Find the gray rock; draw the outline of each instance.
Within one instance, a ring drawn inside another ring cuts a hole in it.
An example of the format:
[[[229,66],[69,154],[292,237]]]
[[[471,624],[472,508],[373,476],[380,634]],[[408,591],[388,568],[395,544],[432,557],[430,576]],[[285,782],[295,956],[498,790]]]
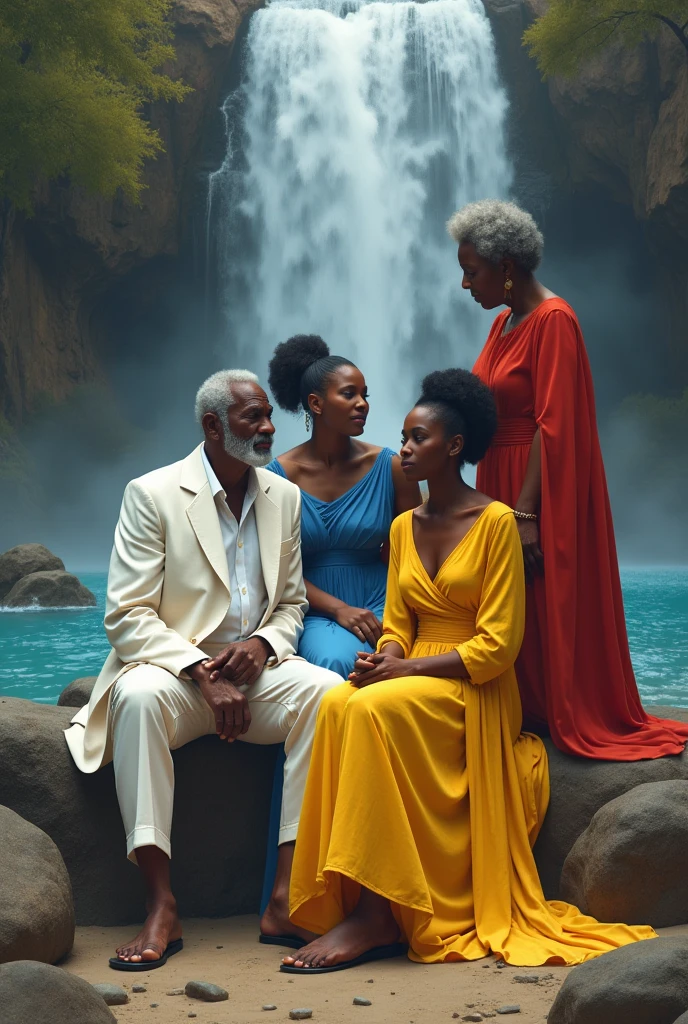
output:
[[[534,850],[537,865],[545,894],[550,899],[560,899],[560,878],[565,859],[576,841],[589,825],[595,813],[606,803],[642,784],[677,779],[688,780],[688,754],[685,750],[681,755],[631,762],[612,762],[588,760],[561,754],[549,740],[545,740],[549,761],[551,796],[549,808]],[[682,721],[685,709],[649,708],[651,712]]]
[[[353,999],[353,1005],[364,1006],[368,1006],[372,1005],[372,1001],[364,997],[356,996]]]
[[[207,1002],[215,1002],[224,1001],[229,998],[227,990],[213,983],[202,981],[188,981],[185,987],[185,993],[187,997],[196,999]]]
[[[93,986],[82,979],[59,968],[32,961],[20,960],[0,966],[0,1019],[3,1024],[116,1024],[116,1020],[100,995],[95,992]]]
[[[104,1001],[108,1005],[123,1005],[129,1002],[129,998],[128,994],[124,989],[117,985],[110,983],[97,983],[92,986]]]
[[[140,923],[145,897],[137,869],[127,860],[111,765],[87,776],[77,771],[63,737],[75,710],[0,696],[0,801],[44,831],[58,845],[71,879],[77,922],[82,925],[126,925]],[[203,737],[173,753],[176,773],[172,876],[182,917],[223,917],[254,912],[260,901],[267,837],[267,828],[276,748],[249,744],[223,744],[214,736]],[[241,828],[228,815],[217,817],[214,787],[198,788],[198,778],[213,778],[221,789],[241,777],[246,801],[242,809]]]
[[[197,1016],[196,1012],[190,1011],[187,1015],[188,1018],[196,1018]]]
[[[540,976],[537,974],[523,974],[519,975],[515,975],[511,980],[516,983],[527,984],[538,984],[540,980]]]
[[[165,994],[168,996],[177,996],[184,995],[184,988],[174,988],[176,989],[168,990]]]
[[[55,570],[64,570],[65,566],[61,559],[56,556],[41,544],[31,543],[19,545],[0,554],[0,604],[19,580],[32,573]]]
[[[265,1004],[261,1007],[263,1011],[270,1011],[277,1010],[277,1006],[274,1004]]]
[[[139,984],[134,984],[132,987],[132,993],[144,993],[148,991],[145,985]],[[184,990],[179,990],[182,991]]]
[[[480,1022],[484,1019],[482,1014],[478,1012],[472,1012],[464,1016],[460,1019],[467,1022]]]
[[[687,1011],[679,1017],[673,1024],[688,1024],[688,1011]]]
[[[75,927],[75,919],[70,880],[60,852],[48,835],[7,807],[0,806],[0,943],[0,962],[33,960],[53,964],[72,949]]]
[[[57,705],[67,707],[80,708],[89,703],[90,697],[97,678],[96,676],[88,676],[75,679],[65,687],[58,697]]]
[[[517,1014],[521,1012],[520,1005],[516,1004],[511,1004],[509,1005],[505,1005],[496,1009],[496,1014],[502,1015]]]
[[[620,948],[581,965],[570,972],[559,992],[549,1013],[548,1024],[659,1024],[673,1024],[688,1004],[688,938],[660,938],[639,942]]]
[[[305,1009],[294,1009],[290,1010],[289,1015],[290,1019],[296,1020],[300,1020],[307,1019],[311,1018],[313,1011],[310,1009]]]
[[[688,872],[686,868],[686,850],[688,846],[688,781],[676,780],[641,785],[604,805],[595,815],[566,858],[561,879],[561,897],[600,921],[620,921],[630,924],[649,924],[656,928],[688,923]]]
[[[159,1007],[159,1003],[157,1002],[153,1002],[150,1004],[150,1008],[157,1008]]]
[[[67,572],[54,570],[50,571],[35,572],[20,579],[5,596],[4,605],[10,608],[29,608],[33,607],[54,608],[85,607],[96,606],[97,602],[95,595],[79,581],[77,577]]]

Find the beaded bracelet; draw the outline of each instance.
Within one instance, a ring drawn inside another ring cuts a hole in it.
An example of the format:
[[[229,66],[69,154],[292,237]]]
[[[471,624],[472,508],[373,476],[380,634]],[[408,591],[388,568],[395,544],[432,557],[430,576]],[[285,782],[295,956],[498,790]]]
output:
[[[513,510],[513,515],[517,518],[525,520],[537,520],[538,518],[537,514],[526,513],[518,510]]]

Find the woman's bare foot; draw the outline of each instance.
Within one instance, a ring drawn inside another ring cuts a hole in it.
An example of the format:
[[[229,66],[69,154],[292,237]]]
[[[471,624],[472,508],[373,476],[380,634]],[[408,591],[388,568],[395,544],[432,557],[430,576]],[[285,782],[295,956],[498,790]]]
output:
[[[355,958],[377,946],[390,944],[399,940],[399,930],[388,901],[371,893],[375,900],[369,900],[362,897],[358,905],[351,915],[324,935],[311,942],[296,954],[283,959],[283,964],[298,967],[330,967]]]
[[[119,959],[135,963],[160,959],[169,943],[182,937],[182,928],[174,899],[169,898],[152,904],[148,908],[148,916],[139,934],[130,942],[118,948],[116,952]]]
[[[261,934],[268,936],[295,936],[304,940],[304,944],[316,938],[316,934],[296,926],[289,919],[288,897],[280,898],[273,895],[261,919],[260,926]]]
[[[316,938],[316,934],[296,926],[289,919],[288,898],[281,899],[273,895],[261,919],[260,926],[261,934],[268,936],[295,936],[304,940],[304,944]]]
[[[279,846],[275,880],[269,904],[261,918],[260,927],[261,934],[268,936],[295,936],[304,940],[304,944],[316,938],[315,934],[292,924],[289,918],[289,889],[294,850],[294,842],[288,842]]]

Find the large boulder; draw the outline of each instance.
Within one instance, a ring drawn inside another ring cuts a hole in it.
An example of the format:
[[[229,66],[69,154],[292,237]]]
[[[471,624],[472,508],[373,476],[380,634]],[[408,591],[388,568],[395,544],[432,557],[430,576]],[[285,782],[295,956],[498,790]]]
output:
[[[91,985],[82,979],[59,968],[25,960],[0,966],[0,1021],[4,1024],[116,1024],[116,1019],[102,998]]]
[[[87,607],[96,606],[97,602],[95,595],[79,581],[75,575],[62,571],[54,570],[31,573],[19,580],[6,595],[4,602],[5,606],[11,608],[37,607],[56,608]]]
[[[55,570],[64,570],[64,563],[41,544],[31,543],[16,546],[0,554],[0,603],[19,580],[32,573]]]
[[[681,755],[631,762],[593,761],[566,755],[557,750],[550,740],[545,740],[549,761],[551,796],[549,808],[535,847],[535,856],[546,897],[553,899],[560,898],[560,881],[562,869],[567,856],[576,841],[589,825],[596,812],[604,805],[641,784],[677,780],[688,780],[688,752],[684,751]],[[685,709],[649,708],[651,712],[685,721]]]
[[[0,801],[48,834],[60,850],[71,878],[77,922],[83,925],[131,924],[143,917],[143,892],[137,868],[126,859],[125,838],[117,803],[111,764],[90,775],[81,774],[71,759],[64,736],[75,709],[40,704],[18,698],[0,697]],[[174,887],[183,916],[210,917],[255,912],[259,904],[267,841],[267,828],[276,748],[243,743],[226,744],[209,735],[173,752],[176,775],[172,873]]]
[[[17,960],[29,960],[54,963],[70,951],[74,940],[75,920],[70,881],[62,856],[47,834],[6,807],[0,806],[0,947],[0,963]]]
[[[634,943],[582,964],[569,973],[548,1014],[548,1024],[674,1024],[677,1018],[688,1006],[688,938],[659,938]]]
[[[89,703],[93,688],[98,676],[90,676],[77,678],[67,685],[60,694],[57,701],[57,705],[61,707],[67,707],[80,708]]]
[[[688,873],[686,869],[686,851],[688,847],[688,781],[675,780],[641,785],[604,805],[594,816],[589,826],[576,842],[565,860],[561,881],[561,897],[601,921],[649,924],[656,928],[688,923]]]

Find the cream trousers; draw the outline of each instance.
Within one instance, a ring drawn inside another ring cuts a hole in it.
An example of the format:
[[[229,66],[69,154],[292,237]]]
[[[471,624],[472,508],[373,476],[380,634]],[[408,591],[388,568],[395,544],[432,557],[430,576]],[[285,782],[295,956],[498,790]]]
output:
[[[170,837],[173,811],[174,771],[171,751],[201,736],[216,733],[214,716],[195,683],[178,678],[160,667],[141,665],[126,672],[113,686],[110,709],[116,788],[126,834],[127,856],[134,861],[136,847],[155,845],[171,857]],[[252,719],[249,731],[238,739],[249,743],[270,744],[284,742],[286,757],[279,837],[279,844],[295,840],[310,758],[318,707],[323,694],[343,681],[336,674],[297,658],[288,658],[279,665],[265,669],[253,686],[241,688],[248,698]]]

